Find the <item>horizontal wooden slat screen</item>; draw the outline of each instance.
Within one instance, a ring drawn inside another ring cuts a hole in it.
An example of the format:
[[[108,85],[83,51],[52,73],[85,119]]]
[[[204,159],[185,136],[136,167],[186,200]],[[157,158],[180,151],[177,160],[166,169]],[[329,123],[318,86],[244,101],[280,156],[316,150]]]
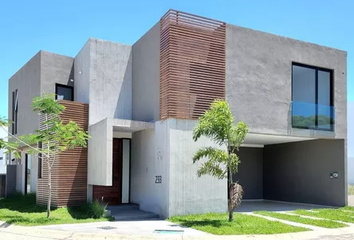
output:
[[[225,65],[226,23],[174,10],[170,10],[160,19],[160,119],[174,118],[183,119],[196,119],[209,109],[211,102],[215,99],[225,99]]]
[[[56,162],[52,171],[53,184],[52,188],[53,188],[52,194],[53,198],[52,205],[58,207],[79,205],[86,202],[87,196],[87,148],[78,147],[58,154]],[[81,103],[69,101],[60,101],[60,103],[66,107],[61,116],[63,123],[67,123],[71,120],[74,121],[82,128],[86,131],[88,130],[88,105]],[[47,180],[48,176],[46,164],[43,161],[43,171],[42,178],[38,179],[37,188],[37,203],[44,204],[47,200]]]

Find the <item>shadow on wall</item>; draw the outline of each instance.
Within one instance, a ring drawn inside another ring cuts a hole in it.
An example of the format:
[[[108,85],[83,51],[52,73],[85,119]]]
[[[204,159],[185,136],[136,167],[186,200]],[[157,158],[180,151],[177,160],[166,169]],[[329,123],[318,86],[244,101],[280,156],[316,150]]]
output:
[[[126,119],[132,119],[132,51],[130,51],[129,59],[126,65],[125,71],[121,88],[119,93],[118,102],[117,100],[114,116],[115,118]],[[130,112],[130,116],[127,116],[127,112],[129,111],[127,108],[130,108]]]

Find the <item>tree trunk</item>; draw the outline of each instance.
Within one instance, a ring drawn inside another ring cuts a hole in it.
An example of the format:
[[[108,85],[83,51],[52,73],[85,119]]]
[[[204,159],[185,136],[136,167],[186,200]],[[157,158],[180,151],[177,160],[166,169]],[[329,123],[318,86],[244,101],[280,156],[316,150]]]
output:
[[[229,210],[229,222],[232,222],[233,220],[233,209]]]
[[[51,187],[51,167],[49,161],[47,162],[48,168],[48,195],[47,212],[47,218],[51,217],[50,216],[51,204],[52,185]]]

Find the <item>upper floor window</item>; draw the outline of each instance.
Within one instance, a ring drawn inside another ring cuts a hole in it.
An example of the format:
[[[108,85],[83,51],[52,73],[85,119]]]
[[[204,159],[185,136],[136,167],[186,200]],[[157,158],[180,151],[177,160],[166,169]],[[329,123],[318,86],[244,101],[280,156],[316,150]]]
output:
[[[71,86],[64,85],[58,84],[56,84],[56,99],[59,100],[66,100],[73,101],[74,99],[73,91],[73,87]]]
[[[13,92],[12,93],[12,133],[13,135],[17,134],[18,121],[17,117],[18,119],[18,91],[17,89]]]
[[[333,71],[331,70],[297,64],[294,63],[292,67],[292,127],[296,128],[300,128],[322,130],[333,131],[334,127],[334,118],[333,95]]]

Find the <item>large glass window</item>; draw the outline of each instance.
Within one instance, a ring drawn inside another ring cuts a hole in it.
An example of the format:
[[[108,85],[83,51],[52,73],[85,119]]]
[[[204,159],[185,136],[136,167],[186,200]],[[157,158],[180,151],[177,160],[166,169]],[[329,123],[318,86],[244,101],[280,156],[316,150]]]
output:
[[[334,118],[332,86],[332,71],[320,68],[313,67],[297,64],[293,64],[292,75],[292,126],[295,128],[300,128],[324,130],[333,130]]]
[[[73,91],[73,87],[65,85],[57,84],[56,85],[56,99],[61,100],[67,100],[72,101],[74,100]]]

